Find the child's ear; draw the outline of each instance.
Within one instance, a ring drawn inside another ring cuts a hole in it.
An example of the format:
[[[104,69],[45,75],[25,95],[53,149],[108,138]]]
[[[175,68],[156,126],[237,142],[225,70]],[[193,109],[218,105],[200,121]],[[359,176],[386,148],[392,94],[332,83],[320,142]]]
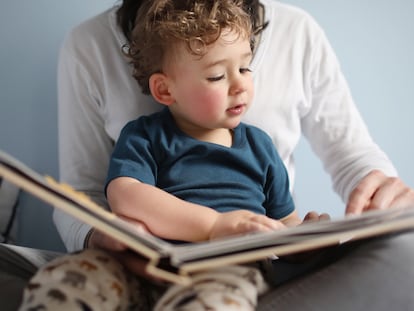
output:
[[[169,84],[168,86],[169,81],[168,77],[164,74],[162,73],[155,73],[150,76],[149,83],[149,87],[152,95],[156,101],[167,106],[168,106],[175,102],[175,101],[169,90]]]

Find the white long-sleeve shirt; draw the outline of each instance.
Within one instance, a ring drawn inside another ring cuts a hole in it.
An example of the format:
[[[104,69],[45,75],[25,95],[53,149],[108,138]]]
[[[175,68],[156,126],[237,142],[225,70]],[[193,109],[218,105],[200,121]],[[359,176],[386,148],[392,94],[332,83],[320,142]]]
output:
[[[372,140],[355,106],[335,55],[324,33],[312,17],[300,9],[272,0],[262,0],[265,10],[265,20],[270,23],[263,33],[251,65],[255,86],[255,99],[244,120],[263,129],[271,136],[288,171],[292,187],[295,175],[293,152],[303,132],[313,150],[322,161],[325,169],[331,176],[334,189],[344,201],[361,178],[374,169],[380,169],[387,175],[396,176],[395,169],[387,157]],[[132,78],[131,67],[120,51],[126,40],[116,22],[116,7],[107,11],[75,27],[67,36],[61,50],[58,73],[59,119],[59,156],[61,181],[70,184],[76,189],[86,193],[99,203],[106,206],[103,190],[110,154],[121,129],[128,121],[161,108],[150,97],[142,94],[136,81]],[[63,241],[69,251],[80,250],[91,227],[55,209],[54,220]]]

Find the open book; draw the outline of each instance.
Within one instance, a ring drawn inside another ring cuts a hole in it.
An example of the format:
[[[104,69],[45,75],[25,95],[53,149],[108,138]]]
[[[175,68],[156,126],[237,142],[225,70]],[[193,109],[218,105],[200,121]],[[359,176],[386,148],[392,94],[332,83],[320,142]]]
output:
[[[339,244],[347,242],[414,228],[414,208],[394,209],[379,211],[367,212],[360,216],[346,217],[342,219],[306,223],[296,227],[273,232],[248,234],[199,243],[171,244],[148,233],[139,231],[130,224],[117,217],[112,213],[99,206],[83,194],[74,190],[70,186],[58,183],[51,178],[39,174],[9,155],[0,150],[0,187],[1,179],[5,179],[37,197],[120,241],[148,260],[147,272],[166,281],[183,284],[190,282],[193,273],[229,264],[241,264],[275,256],[284,256]]]

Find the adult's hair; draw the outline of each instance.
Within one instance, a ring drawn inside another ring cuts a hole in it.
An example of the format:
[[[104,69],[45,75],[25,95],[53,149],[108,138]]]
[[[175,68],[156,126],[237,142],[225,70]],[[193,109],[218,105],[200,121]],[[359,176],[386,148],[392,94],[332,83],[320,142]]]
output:
[[[117,12],[117,19],[118,23],[124,34],[127,39],[130,40],[131,32],[134,27],[136,17],[138,10],[141,6],[146,0],[123,0]],[[265,28],[268,22],[263,21],[260,12],[260,4],[259,0],[244,0],[244,10],[249,13],[251,18],[253,29],[254,34],[257,34]]]

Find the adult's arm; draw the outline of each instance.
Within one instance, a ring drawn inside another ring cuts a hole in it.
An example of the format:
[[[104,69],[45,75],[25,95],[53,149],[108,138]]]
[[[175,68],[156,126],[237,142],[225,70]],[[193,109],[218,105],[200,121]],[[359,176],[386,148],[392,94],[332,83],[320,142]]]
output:
[[[102,186],[106,176],[109,157],[113,144],[112,140],[105,131],[103,118],[104,108],[100,103],[101,95],[94,82],[102,78],[91,76],[95,73],[86,68],[88,58],[80,59],[82,53],[76,53],[75,49],[82,46],[82,36],[76,36],[76,32],[67,37],[62,46],[58,67],[58,109],[59,149],[59,166],[60,180],[71,185],[77,190],[84,192],[100,205],[106,206]],[[83,248],[85,238],[91,227],[55,208],[54,215],[54,222],[68,251],[75,251]]]
[[[309,18],[308,38],[309,36],[308,55],[304,65],[306,69],[305,79],[306,83],[310,108],[302,119],[301,123],[304,134],[308,139],[313,150],[321,159],[325,169],[331,176],[334,189],[346,203],[351,198],[351,194],[357,187],[366,194],[363,198],[370,199],[365,189],[365,184],[360,182],[373,171],[379,171],[388,178],[395,178],[397,173],[391,162],[386,155],[373,140],[359,112],[354,103],[350,90],[341,70],[338,60],[324,33],[314,21]]]

